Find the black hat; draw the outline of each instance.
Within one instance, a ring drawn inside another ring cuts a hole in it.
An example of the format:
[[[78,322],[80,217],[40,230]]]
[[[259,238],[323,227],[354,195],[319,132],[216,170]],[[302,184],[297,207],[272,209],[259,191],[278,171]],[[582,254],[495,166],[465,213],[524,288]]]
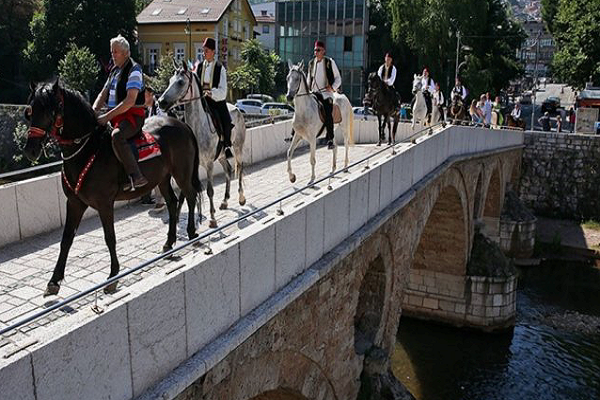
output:
[[[208,37],[204,40],[203,47],[206,47],[214,51],[216,47],[215,39]]]

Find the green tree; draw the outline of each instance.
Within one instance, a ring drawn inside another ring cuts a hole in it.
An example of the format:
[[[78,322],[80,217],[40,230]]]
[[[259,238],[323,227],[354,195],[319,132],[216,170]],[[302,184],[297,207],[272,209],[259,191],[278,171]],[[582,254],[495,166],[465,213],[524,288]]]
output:
[[[281,59],[273,52],[269,52],[264,49],[258,40],[253,39],[245,42],[242,46],[241,56],[243,61],[242,65],[237,69],[241,71],[236,75],[234,71],[235,83],[232,77],[232,87],[245,91],[252,90],[267,94],[273,93],[275,85],[276,72]],[[249,79],[253,81],[256,76],[256,83],[251,83],[247,84],[243,79]]]
[[[230,73],[228,75],[228,80],[230,83],[232,88],[245,92],[248,92],[259,85],[259,80],[260,70],[257,68],[249,64],[242,64],[242,65]]]
[[[92,88],[97,78],[100,68],[94,56],[87,47],[79,47],[74,44],[69,44],[69,50],[63,59],[59,61],[59,74],[63,81],[70,87],[87,95],[89,101],[89,92]]]
[[[0,72],[0,102],[9,102],[13,103],[24,101],[28,93],[27,86],[24,80],[21,76],[22,60],[21,54],[31,36],[28,27],[29,23],[33,17],[35,11],[39,6],[39,0],[0,0],[0,42],[2,45],[0,48],[0,64],[3,68]]]
[[[583,88],[590,77],[593,83],[600,84],[600,42],[598,38],[600,34],[600,0],[560,0],[554,24],[554,36],[558,50],[554,56],[552,65],[553,73],[562,81],[576,88]]]
[[[155,72],[155,75],[150,77],[146,77],[147,83],[149,86],[153,88],[156,93],[161,93],[168,88],[170,78],[174,75],[175,70],[175,66],[173,62],[173,52],[169,52],[166,54],[160,56],[159,61],[159,65]]]
[[[68,44],[73,43],[80,47],[86,46],[106,68],[109,64],[110,56],[109,40],[119,34],[123,35],[130,42],[132,52],[135,58],[136,47],[135,36],[136,19],[135,8],[135,0],[107,1],[83,0],[42,0],[42,6],[41,11],[35,14],[30,26],[32,38],[24,52],[27,63],[30,67],[30,78],[37,80],[46,79],[54,74],[57,68],[59,60],[63,58],[68,49]]]
[[[554,28],[554,21],[557,13],[560,0],[541,0],[541,7],[542,18],[548,30],[553,34]]]
[[[509,81],[518,76],[522,71],[516,59],[516,50],[525,36],[521,26],[510,19],[510,10],[502,0],[390,0],[381,2],[385,14],[391,15],[391,26],[392,36],[399,49],[405,46],[409,51],[401,55],[411,57],[418,67],[412,72],[420,72],[424,66],[428,67],[433,78],[448,90],[453,85],[456,55],[457,32],[461,33],[461,43],[470,47],[466,67],[460,74],[472,94],[479,94],[486,91],[497,92],[508,85]],[[467,52],[461,52],[460,62]]]

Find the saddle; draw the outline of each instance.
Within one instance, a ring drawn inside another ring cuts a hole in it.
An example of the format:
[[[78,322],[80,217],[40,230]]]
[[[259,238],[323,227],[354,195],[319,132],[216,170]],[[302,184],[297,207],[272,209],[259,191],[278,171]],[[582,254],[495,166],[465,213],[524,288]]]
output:
[[[142,130],[139,134],[135,136],[131,139],[128,142],[136,159],[139,162],[143,162],[161,155],[162,154],[158,143],[154,137],[148,132]]]
[[[316,94],[313,94],[317,100],[319,115],[320,121],[325,124],[325,112],[323,104],[324,99],[323,97]],[[334,104],[333,105],[332,115],[333,117],[333,122],[334,124],[341,123],[342,120],[341,111],[338,105]]]

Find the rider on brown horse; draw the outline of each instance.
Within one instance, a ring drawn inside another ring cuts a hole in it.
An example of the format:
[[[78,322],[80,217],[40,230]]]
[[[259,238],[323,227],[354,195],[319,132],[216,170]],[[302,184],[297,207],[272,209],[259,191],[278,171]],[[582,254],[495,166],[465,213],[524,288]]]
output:
[[[106,105],[110,111],[98,116],[98,122],[104,126],[110,121],[113,127],[112,135],[112,145],[116,156],[122,163],[129,178],[129,181],[122,190],[128,191],[145,186],[149,181],[141,174],[138,164],[132,151],[127,142],[140,132],[145,118],[145,101],[143,76],[141,66],[131,59],[129,43],[123,36],[119,35],[110,40],[110,46],[112,58],[114,65],[102,90],[97,97],[93,105],[93,109],[98,112]]]
[[[399,105],[400,97],[394,86],[397,71],[395,66],[393,64],[393,58],[391,52],[387,52],[384,59],[385,61],[378,70],[378,75],[381,79],[394,94],[396,99],[395,104],[398,103],[398,107]]]

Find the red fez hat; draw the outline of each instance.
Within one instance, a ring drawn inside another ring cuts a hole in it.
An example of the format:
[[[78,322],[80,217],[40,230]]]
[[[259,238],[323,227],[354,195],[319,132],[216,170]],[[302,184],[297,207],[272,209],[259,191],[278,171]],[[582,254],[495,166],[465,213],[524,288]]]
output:
[[[203,47],[206,47],[214,51],[216,47],[215,40],[212,38],[208,37],[204,40],[203,45]]]
[[[320,48],[318,47],[325,49],[326,47],[324,42],[319,40],[316,40],[314,46],[316,48]]]

